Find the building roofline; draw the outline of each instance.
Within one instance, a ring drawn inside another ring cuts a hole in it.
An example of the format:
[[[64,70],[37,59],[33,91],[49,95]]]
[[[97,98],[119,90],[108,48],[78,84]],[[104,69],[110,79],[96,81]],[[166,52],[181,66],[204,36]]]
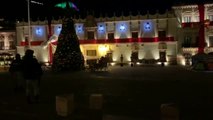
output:
[[[171,7],[174,9],[181,9],[194,8],[198,8],[198,5],[200,4],[192,4],[190,5],[178,5]],[[206,7],[212,7],[213,5],[213,3],[207,3],[203,5]]]

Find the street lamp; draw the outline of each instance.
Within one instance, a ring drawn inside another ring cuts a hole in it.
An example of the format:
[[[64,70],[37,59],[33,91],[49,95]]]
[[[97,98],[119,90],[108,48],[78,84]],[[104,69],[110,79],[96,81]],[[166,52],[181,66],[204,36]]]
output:
[[[36,1],[31,0],[27,0],[27,3],[28,7],[26,8],[28,8],[27,12],[28,10],[28,48],[31,48],[31,30],[30,27],[31,29],[30,18],[30,3],[42,5],[44,4]]]

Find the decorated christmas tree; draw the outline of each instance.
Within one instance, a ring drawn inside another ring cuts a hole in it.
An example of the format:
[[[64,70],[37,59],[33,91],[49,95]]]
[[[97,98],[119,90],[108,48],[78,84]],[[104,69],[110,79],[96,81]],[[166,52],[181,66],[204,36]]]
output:
[[[53,58],[52,70],[55,72],[74,71],[83,70],[84,68],[84,58],[81,52],[80,47],[79,41],[75,31],[74,22],[71,16],[74,10],[78,10],[76,6],[73,3],[69,2],[64,2],[66,3],[57,4],[56,6],[60,7],[65,8],[65,16],[62,21],[62,29],[60,34],[59,34],[56,51],[55,52]]]

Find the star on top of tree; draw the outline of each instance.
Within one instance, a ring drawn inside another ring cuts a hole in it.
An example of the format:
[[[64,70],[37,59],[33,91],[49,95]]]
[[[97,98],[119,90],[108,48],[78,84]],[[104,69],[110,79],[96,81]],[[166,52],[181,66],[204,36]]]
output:
[[[74,14],[76,11],[80,11],[79,10],[75,4],[69,1],[64,1],[66,2],[59,3],[54,6],[60,8],[64,9],[65,15],[67,17],[71,17],[73,13]]]

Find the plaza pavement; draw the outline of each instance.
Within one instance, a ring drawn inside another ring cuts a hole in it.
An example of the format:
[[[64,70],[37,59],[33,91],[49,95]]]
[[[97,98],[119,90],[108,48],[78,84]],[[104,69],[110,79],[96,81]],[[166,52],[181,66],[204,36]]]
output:
[[[146,66],[138,66],[134,67],[126,66],[122,67],[118,66],[109,67],[108,71],[101,71],[93,72],[85,71],[54,74],[50,72],[45,72],[42,78],[41,85],[41,91],[40,103],[36,104],[27,104],[25,94],[23,93],[15,93],[13,91],[9,74],[6,72],[0,72],[0,120],[89,120],[88,116],[89,96],[94,93],[98,93],[102,94],[104,98],[103,107],[103,120],[161,120],[160,105],[166,103],[175,103],[179,108],[181,120],[213,120],[213,72],[198,72],[189,70],[181,66],[167,66],[163,67],[154,65],[148,65]],[[55,97],[64,94],[74,94],[75,110],[71,117],[61,117],[56,114],[55,101]]]

